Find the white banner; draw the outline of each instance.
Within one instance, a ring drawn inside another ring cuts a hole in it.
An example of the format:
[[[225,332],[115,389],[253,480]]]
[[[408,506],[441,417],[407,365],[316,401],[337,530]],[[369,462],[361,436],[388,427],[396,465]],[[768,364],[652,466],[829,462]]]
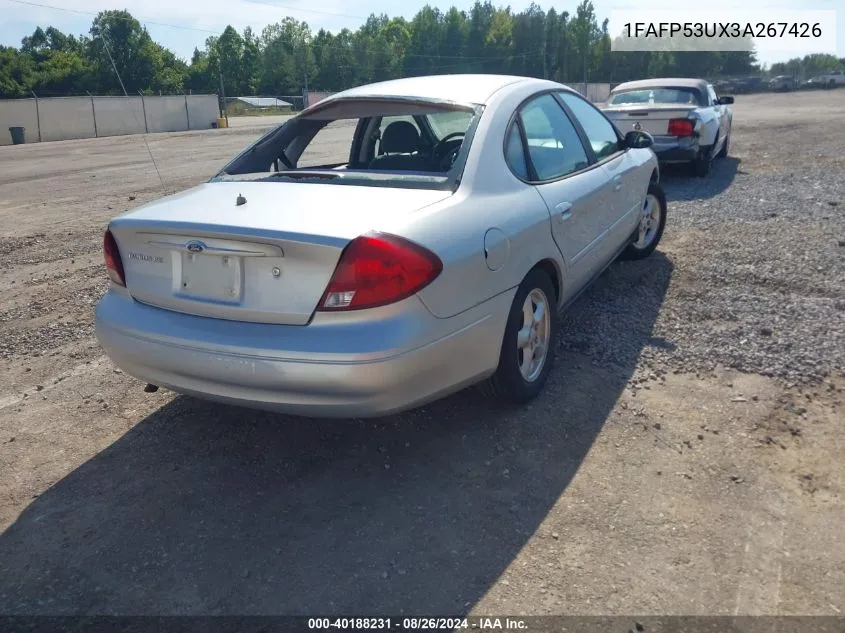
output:
[[[799,56],[816,53],[837,53],[836,10],[798,10],[773,8],[765,10],[722,9],[706,5],[695,9],[662,9],[634,8],[612,9],[608,27],[612,40],[611,51],[741,51],[756,50],[760,56],[789,53]]]

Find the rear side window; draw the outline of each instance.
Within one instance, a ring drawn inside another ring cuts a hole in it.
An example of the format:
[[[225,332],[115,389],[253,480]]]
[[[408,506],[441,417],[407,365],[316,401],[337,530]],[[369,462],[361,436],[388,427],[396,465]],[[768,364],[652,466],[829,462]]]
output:
[[[515,123],[511,125],[506,144],[506,161],[514,173],[519,177],[525,180],[528,180],[528,173],[525,154],[521,136],[517,125]]]
[[[568,92],[562,92],[558,95],[571,110],[576,118],[580,123],[595,153],[597,160],[601,160],[619,151],[620,147],[619,139],[614,127],[606,117],[594,106],[581,97]]]
[[[566,114],[551,94],[546,94],[530,101],[523,106],[519,113],[525,134],[528,154],[538,180],[542,181],[558,178],[587,167],[589,163],[578,133]]]

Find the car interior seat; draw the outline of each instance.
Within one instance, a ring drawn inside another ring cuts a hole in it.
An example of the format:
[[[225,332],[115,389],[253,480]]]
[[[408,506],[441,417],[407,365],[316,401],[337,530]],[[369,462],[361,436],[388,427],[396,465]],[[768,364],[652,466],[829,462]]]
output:
[[[407,121],[394,121],[387,126],[382,134],[380,147],[383,154],[373,159],[369,165],[369,169],[378,170],[429,171],[431,168],[427,157],[414,153],[419,149],[420,137],[417,128],[411,123]]]

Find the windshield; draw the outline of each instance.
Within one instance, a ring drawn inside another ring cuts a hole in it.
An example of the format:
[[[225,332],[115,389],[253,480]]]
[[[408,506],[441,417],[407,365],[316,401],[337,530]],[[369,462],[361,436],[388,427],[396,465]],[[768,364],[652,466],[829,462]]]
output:
[[[612,94],[608,102],[608,105],[661,104],[699,105],[698,91],[692,88],[658,88],[627,90]]]
[[[457,181],[462,162],[458,160],[468,149],[470,132],[481,112],[481,107],[393,99],[385,100],[336,100],[319,110],[296,117],[264,136],[224,168],[215,180],[259,180],[424,188],[447,188]]]

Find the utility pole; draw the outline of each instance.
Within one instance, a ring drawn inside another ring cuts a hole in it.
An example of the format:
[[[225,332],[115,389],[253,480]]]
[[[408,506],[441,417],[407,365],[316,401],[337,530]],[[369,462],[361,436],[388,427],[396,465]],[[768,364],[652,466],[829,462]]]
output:
[[[562,74],[561,79],[564,84],[569,81],[567,63],[568,65],[567,45],[567,28],[568,12],[564,11],[562,15],[562,27],[561,48],[562,54],[561,67]]]
[[[225,106],[225,98],[226,100],[224,85],[223,75],[221,69],[219,69],[218,74],[220,93],[220,116],[226,119],[228,126],[228,118]]]
[[[302,51],[301,57],[303,65],[304,81],[304,91],[307,92],[308,90],[308,52],[307,43],[303,43],[300,47]]]
[[[544,19],[543,24],[542,53],[542,65],[543,79],[548,79],[547,64],[548,52],[547,48],[548,44],[547,29]]]
[[[585,87],[585,91],[586,91],[588,76],[588,62],[587,51],[588,49],[585,43],[584,64],[583,79]]]
[[[583,70],[584,92],[584,96],[587,96],[588,62],[589,44],[589,31],[585,26],[584,41],[584,66]]]

